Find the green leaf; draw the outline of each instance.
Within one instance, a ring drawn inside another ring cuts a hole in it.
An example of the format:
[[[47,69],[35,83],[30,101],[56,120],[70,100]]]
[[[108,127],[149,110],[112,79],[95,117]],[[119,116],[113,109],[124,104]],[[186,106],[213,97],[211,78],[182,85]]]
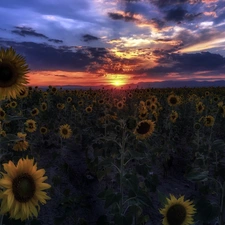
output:
[[[128,150],[128,151],[130,154],[132,158],[140,159],[145,158],[145,153],[144,152],[140,152],[135,150]]]
[[[118,212],[116,215],[115,213],[114,220],[114,224],[119,225],[131,225],[133,221],[133,216],[129,216],[127,217],[123,215],[120,215]]]
[[[27,120],[27,118],[19,116],[14,116],[6,115],[5,120],[5,121],[10,122],[10,121],[23,120]]]
[[[150,189],[151,192],[155,192],[157,189],[158,184],[159,186],[159,182],[158,175],[156,174],[151,175],[147,176],[146,180],[145,178],[145,183],[146,187]]]
[[[136,165],[136,172],[140,175],[144,177],[146,177],[149,171],[148,167],[147,166],[143,164],[144,165]]]
[[[208,178],[209,171],[202,171],[198,168],[196,168],[192,169],[185,177],[189,180],[194,181],[200,181],[204,180]]]
[[[112,195],[114,193],[113,189],[107,189],[105,190],[104,190],[97,195],[97,197],[101,199],[105,199],[107,197],[105,196]]]
[[[110,167],[112,166],[112,159],[110,158],[105,158],[107,159],[102,159],[104,160],[100,161],[98,165],[99,165],[99,168],[103,167],[101,166],[107,167],[111,166]]]
[[[136,174],[127,174],[124,176],[124,180],[128,187],[134,191],[136,194],[138,190],[138,188],[139,181]]]
[[[96,225],[108,225],[109,223],[107,219],[107,216],[105,215],[101,215],[100,217],[99,215],[98,221],[97,219]]]
[[[167,196],[162,192],[161,193],[158,189],[157,191],[158,197],[160,204],[161,202],[162,208],[167,204],[167,199],[166,201]]]
[[[146,193],[140,189],[139,188],[137,195],[137,199],[138,201],[136,202],[140,202],[143,206],[144,205],[148,207],[151,207],[152,208],[153,206],[152,202],[148,195]]]
[[[206,198],[200,198],[196,204],[195,203],[195,207],[197,210],[197,214],[196,214],[194,219],[197,220],[204,222],[209,223],[213,220],[219,216],[219,207],[217,205],[213,204],[210,203],[209,200],[204,199]]]
[[[142,215],[138,218],[137,223],[137,225],[139,225],[146,224],[150,219],[148,215]]]
[[[114,193],[110,195],[107,195],[105,201],[106,199],[104,207],[106,209],[113,204],[118,203],[118,205],[122,197],[121,193]]]
[[[105,176],[109,173],[111,172],[112,168],[108,167],[106,168],[103,169],[105,170],[100,170],[96,172],[96,175],[99,181],[101,181],[103,178]]]
[[[225,149],[225,142],[223,140],[219,139],[215,140],[212,144],[211,149],[213,152],[216,151],[224,151]]]

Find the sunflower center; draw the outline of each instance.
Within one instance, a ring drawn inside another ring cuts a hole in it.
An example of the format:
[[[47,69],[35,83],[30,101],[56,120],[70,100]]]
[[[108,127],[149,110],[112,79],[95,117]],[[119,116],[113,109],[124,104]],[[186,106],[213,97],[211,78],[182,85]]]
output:
[[[5,116],[5,113],[2,111],[0,111],[0,116],[3,117]]]
[[[171,97],[170,102],[172,104],[176,104],[177,102],[177,98],[175,97]]]
[[[15,84],[17,76],[16,75],[14,72],[13,67],[9,64],[4,63],[0,63],[0,87],[9,87],[13,85],[14,84]]]
[[[35,183],[33,179],[29,174],[25,173],[24,173],[13,179],[12,185],[12,189],[15,199],[20,202],[27,202],[34,196],[35,190],[36,188]]]
[[[185,221],[186,217],[186,210],[184,206],[179,204],[176,204],[172,206],[168,209],[167,216],[166,215],[167,219],[169,225],[180,225]]]
[[[68,134],[68,130],[64,128],[63,130],[62,128],[62,132],[65,136],[66,135]]]
[[[150,124],[149,124],[145,122],[141,123],[137,129],[137,132],[140,134],[144,134],[148,133],[148,132],[150,129]]]

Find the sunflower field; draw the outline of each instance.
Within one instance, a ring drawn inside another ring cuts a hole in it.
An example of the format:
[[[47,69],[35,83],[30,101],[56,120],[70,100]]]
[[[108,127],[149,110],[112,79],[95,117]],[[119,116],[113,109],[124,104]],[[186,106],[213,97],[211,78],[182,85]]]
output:
[[[71,90],[50,86],[45,89],[27,86],[26,74],[28,70],[25,59],[18,55],[11,49],[0,52],[0,169],[1,173],[0,184],[0,225],[35,224],[51,225],[55,224],[88,225],[94,224],[99,225],[185,225],[194,224],[205,225],[214,224],[223,225],[225,221],[225,87],[189,88],[165,88],[159,89],[148,88],[124,89]]]

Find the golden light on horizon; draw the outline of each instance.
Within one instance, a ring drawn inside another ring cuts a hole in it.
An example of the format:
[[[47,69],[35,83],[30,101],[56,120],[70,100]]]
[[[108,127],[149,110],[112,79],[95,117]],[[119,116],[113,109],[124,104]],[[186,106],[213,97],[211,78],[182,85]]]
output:
[[[117,87],[127,84],[128,77],[126,76],[128,75],[123,74],[107,74],[108,80],[107,78],[108,82],[108,83],[112,84],[112,85]]]
[[[121,80],[115,80],[114,82],[113,80],[113,85],[116,86],[120,86],[126,84]]]

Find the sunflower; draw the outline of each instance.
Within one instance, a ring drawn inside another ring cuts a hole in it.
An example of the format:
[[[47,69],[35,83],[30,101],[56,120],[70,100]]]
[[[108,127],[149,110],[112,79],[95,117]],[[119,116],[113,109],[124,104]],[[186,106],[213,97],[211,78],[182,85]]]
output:
[[[178,113],[176,111],[172,110],[172,113],[170,115],[170,121],[173,123],[175,123],[178,117]]]
[[[17,102],[15,101],[13,101],[9,103],[9,106],[12,108],[16,108],[17,106]]]
[[[213,116],[209,115],[210,116],[206,116],[203,118],[204,124],[204,126],[208,127],[212,127],[214,124],[215,120]]]
[[[0,180],[0,186],[4,189],[0,196],[1,200],[1,209],[0,213],[3,214],[9,212],[11,218],[25,220],[34,215],[36,217],[38,216],[38,212],[40,209],[39,202],[46,205],[46,200],[50,199],[44,190],[48,189],[52,186],[44,182],[48,177],[44,175],[46,170],[42,169],[37,170],[37,163],[34,165],[34,159],[28,159],[28,155],[25,159],[20,159],[16,166],[11,160],[7,163],[3,163],[4,170],[8,173],[2,173],[3,177]]]
[[[151,103],[149,107],[148,107],[152,113],[154,111],[157,109],[157,105],[155,103]]]
[[[31,115],[34,116],[35,116],[39,114],[39,112],[38,108],[34,108],[33,110],[32,108]]]
[[[70,125],[66,124],[65,125],[61,125],[59,129],[60,136],[65,139],[66,139],[70,138],[72,134],[72,129],[71,131]]]
[[[223,105],[223,101],[219,101],[221,102],[218,102],[217,106],[220,107],[224,106]]]
[[[79,106],[83,106],[83,100],[80,100],[78,103]]]
[[[104,103],[104,99],[99,99],[98,102],[99,105],[103,105]]]
[[[25,87],[19,92],[18,97],[21,99],[26,98],[28,96],[29,92],[28,88]]]
[[[90,106],[86,107],[85,111],[88,113],[91,113],[92,112],[92,108],[93,107]]]
[[[128,93],[128,95],[127,95],[129,99],[132,99],[133,95],[132,93]]]
[[[198,102],[196,105],[196,110],[197,114],[198,114],[202,113],[205,108],[205,106],[202,102]]]
[[[5,137],[6,137],[6,132],[5,131],[0,129],[0,136]]]
[[[65,104],[61,103],[57,103],[57,108],[61,110],[65,108]]]
[[[146,107],[149,108],[151,104],[152,104],[151,99],[147,99],[145,102]]]
[[[57,91],[57,88],[56,87],[52,87],[51,90],[51,91],[54,95]]]
[[[1,107],[0,109],[0,120],[4,120],[5,119],[6,113]]]
[[[209,96],[210,94],[209,90],[208,92],[207,90],[205,93],[205,96]]]
[[[124,102],[122,101],[118,101],[116,105],[117,109],[123,109],[124,106]]]
[[[41,127],[40,130],[41,135],[42,134],[46,134],[48,131],[49,130],[45,127]]]
[[[43,102],[41,104],[40,110],[41,108],[41,111],[46,111],[47,109],[47,103]]]
[[[21,138],[22,139],[18,141],[14,144],[13,149],[13,150],[18,151],[24,151],[28,149],[29,144],[25,139],[27,134],[21,133],[22,132],[18,132],[17,135],[20,139]]]
[[[137,125],[134,131],[134,135],[135,134],[137,139],[144,139],[150,136],[151,136],[154,131],[155,127],[155,122],[154,122],[150,120],[142,120],[144,121],[140,121]]]
[[[70,97],[67,98],[67,103],[70,103],[72,100],[72,98]]]
[[[37,127],[36,126],[36,122],[34,120],[30,119],[28,120],[24,123],[27,127],[26,128],[27,131],[31,133],[35,131],[36,131]]]
[[[196,211],[196,210],[192,204],[193,202],[189,200],[184,201],[184,196],[181,196],[181,197],[177,199],[175,196],[170,194],[170,199],[166,197],[167,203],[164,207],[164,208],[159,210],[160,212],[164,217],[163,222],[162,220],[163,225],[189,225],[194,223],[193,220],[193,215]]]
[[[180,104],[181,102],[181,100],[179,96],[172,94],[168,96],[167,101],[170,106],[176,106]]]
[[[0,54],[0,91],[1,95],[0,98],[4,99],[13,97],[12,98],[16,99],[19,94],[19,93],[25,86],[28,82],[28,79],[26,75],[29,71],[28,66],[25,60],[21,55],[17,54],[16,54],[15,50],[11,47],[10,48],[5,50],[1,47]]]
[[[138,117],[142,120],[147,119],[148,115],[149,115],[148,111],[144,110],[141,112],[140,112]]]
[[[221,111],[223,119],[225,116],[225,105],[221,107]]]

